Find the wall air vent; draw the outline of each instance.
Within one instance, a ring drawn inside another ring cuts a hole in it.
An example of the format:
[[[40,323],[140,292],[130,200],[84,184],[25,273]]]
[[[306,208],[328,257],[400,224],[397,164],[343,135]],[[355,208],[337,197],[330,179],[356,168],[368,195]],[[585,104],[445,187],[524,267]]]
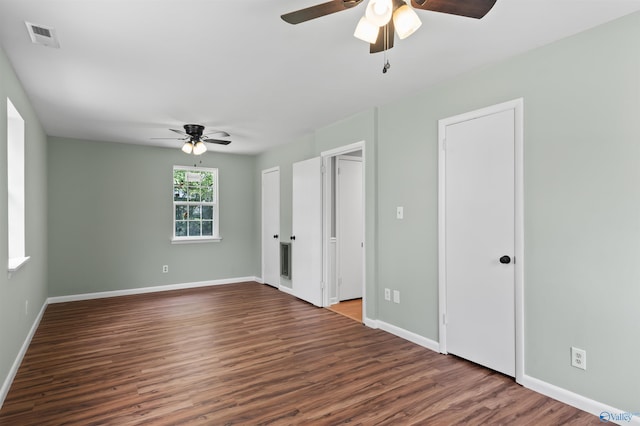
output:
[[[56,34],[55,29],[52,27],[30,23],[25,21],[31,40],[33,43],[51,47],[56,48],[60,47]]]

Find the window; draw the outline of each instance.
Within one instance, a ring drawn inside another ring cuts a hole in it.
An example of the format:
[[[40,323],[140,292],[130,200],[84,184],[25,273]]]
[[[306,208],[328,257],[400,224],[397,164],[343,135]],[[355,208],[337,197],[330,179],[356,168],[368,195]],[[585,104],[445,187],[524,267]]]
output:
[[[173,173],[173,242],[190,241],[204,241],[219,240],[218,191],[218,168],[207,168],[174,166]]]
[[[8,268],[10,272],[16,270],[30,258],[26,256],[25,243],[25,125],[24,121],[11,101],[7,97],[7,170],[8,206]]]

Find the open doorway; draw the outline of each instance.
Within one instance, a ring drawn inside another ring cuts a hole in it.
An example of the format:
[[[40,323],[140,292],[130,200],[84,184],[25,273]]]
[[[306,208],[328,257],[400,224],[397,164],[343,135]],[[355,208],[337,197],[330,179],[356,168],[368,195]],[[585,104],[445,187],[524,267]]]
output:
[[[340,148],[322,154],[324,169],[324,239],[325,278],[326,288],[324,305],[331,310],[360,322],[363,321],[365,306],[364,251],[364,190],[365,186],[364,175],[364,141]]]

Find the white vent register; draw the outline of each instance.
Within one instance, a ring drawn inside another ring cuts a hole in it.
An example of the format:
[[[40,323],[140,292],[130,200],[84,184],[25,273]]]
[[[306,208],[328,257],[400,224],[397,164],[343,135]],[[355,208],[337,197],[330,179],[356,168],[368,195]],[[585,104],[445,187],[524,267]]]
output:
[[[25,21],[31,40],[33,43],[55,48],[61,47],[57,38],[55,28],[48,26],[35,24]]]

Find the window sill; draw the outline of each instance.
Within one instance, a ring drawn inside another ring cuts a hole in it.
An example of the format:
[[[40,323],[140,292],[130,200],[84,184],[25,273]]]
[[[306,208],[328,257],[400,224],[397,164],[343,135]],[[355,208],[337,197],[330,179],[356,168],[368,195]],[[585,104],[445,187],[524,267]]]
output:
[[[218,242],[222,241],[222,237],[213,237],[209,238],[172,238],[171,240],[171,244],[182,244],[201,243],[205,243]]]
[[[25,256],[27,257],[11,258],[8,261],[8,272],[14,272],[21,268],[30,258],[30,256]]]

